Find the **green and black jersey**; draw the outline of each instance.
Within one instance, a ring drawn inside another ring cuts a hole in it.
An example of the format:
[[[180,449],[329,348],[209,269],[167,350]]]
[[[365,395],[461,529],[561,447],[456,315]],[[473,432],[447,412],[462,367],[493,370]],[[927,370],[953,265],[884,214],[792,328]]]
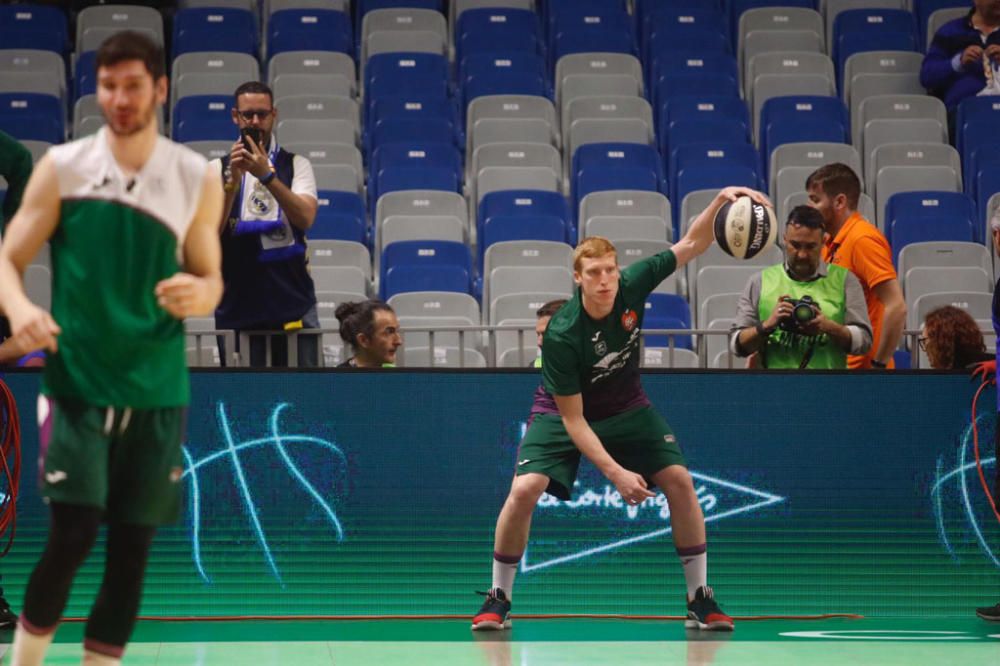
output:
[[[668,250],[636,263],[621,271],[619,291],[611,314],[599,321],[592,319],[583,308],[580,290],[551,318],[543,339],[543,386],[550,395],[567,395],[582,394],[585,418],[589,421],[601,420],[631,409],[650,405],[641,385],[639,373],[640,330],[642,325],[646,300],[656,286],[675,271],[676,259],[672,251]],[[552,413],[551,403],[537,399],[531,413]]]
[[[123,175],[107,145],[106,128],[89,137],[51,148],[48,153],[56,168],[61,204],[60,221],[50,240],[52,261],[52,315],[63,331],[58,338],[58,352],[48,356],[43,377],[43,392],[53,397],[73,399],[90,405],[141,408],[186,406],[190,396],[183,325],[157,304],[155,284],[181,270],[184,240],[198,205],[207,164],[202,156],[160,136],[149,160],[133,178]]]

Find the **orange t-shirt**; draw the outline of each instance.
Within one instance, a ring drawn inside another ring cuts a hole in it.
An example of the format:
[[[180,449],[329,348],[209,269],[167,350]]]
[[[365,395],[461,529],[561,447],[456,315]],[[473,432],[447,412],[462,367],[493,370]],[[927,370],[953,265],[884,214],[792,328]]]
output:
[[[822,254],[823,261],[844,267],[856,275],[862,286],[873,333],[873,343],[868,353],[863,356],[848,356],[848,365],[850,369],[870,368],[872,359],[878,348],[884,316],[884,306],[874,293],[874,288],[885,281],[898,278],[892,262],[890,246],[882,233],[859,213],[855,211],[848,219],[835,237],[827,235]],[[894,367],[891,357],[887,367]]]

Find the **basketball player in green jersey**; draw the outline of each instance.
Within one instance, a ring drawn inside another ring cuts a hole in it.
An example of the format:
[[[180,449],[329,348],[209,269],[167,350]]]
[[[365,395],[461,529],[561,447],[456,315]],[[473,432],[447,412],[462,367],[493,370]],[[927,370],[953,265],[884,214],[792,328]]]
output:
[[[0,250],[0,308],[9,317],[13,334],[26,351],[47,349],[39,408],[41,490],[50,507],[50,529],[46,548],[30,579],[12,651],[14,666],[40,665],[65,607],[75,573],[92,547],[102,520],[108,524],[105,573],[86,625],[83,663],[94,666],[119,664],[138,612],[147,557],[156,527],[178,519],[185,411],[190,395],[182,319],[214,312],[222,291],[218,229],[223,197],[220,179],[199,154],[159,136],[155,111],[166,99],[167,87],[162,50],[142,34],[122,31],[107,39],[96,53],[97,97],[107,124],[94,135],[51,148],[36,167]],[[27,299],[22,282],[25,268],[47,240],[50,244],[53,274],[51,315]]]
[[[605,238],[591,237],[582,241],[574,253],[575,295],[553,315],[544,334],[542,348],[543,390],[537,392],[527,431],[518,451],[516,475],[496,525],[492,585],[480,612],[473,618],[473,630],[509,628],[510,598],[515,574],[526,546],[534,507],[544,492],[569,501],[582,453],[614,484],[623,502],[635,506],[654,496],[650,485],[661,487],[668,500],[674,545],[682,562],[687,588],[688,628],[732,631],[734,621],[719,608],[707,583],[706,535],[702,511],[682,454],[670,427],[652,408],[639,379],[640,333],[647,296],[668,276],[708,249],[714,239],[713,225],[716,212],[725,203],[745,194],[758,202],[770,205],[765,195],[745,188],[724,188],[692,224],[685,236],[668,250],[638,262],[620,272],[614,246]]]

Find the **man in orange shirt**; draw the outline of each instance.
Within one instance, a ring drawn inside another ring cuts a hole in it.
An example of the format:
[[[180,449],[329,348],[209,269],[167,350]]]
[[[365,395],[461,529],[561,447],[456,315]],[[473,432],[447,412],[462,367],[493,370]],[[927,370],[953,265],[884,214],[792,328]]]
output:
[[[806,184],[810,205],[819,210],[823,217],[827,233],[822,258],[825,262],[838,265],[848,269],[858,277],[862,285],[873,332],[873,343],[869,352],[862,356],[850,356],[847,363],[850,369],[893,368],[893,353],[898,346],[905,325],[907,309],[892,261],[890,247],[884,236],[857,211],[861,188],[860,179],[850,167],[841,163],[832,163],[819,168],[808,177]]]

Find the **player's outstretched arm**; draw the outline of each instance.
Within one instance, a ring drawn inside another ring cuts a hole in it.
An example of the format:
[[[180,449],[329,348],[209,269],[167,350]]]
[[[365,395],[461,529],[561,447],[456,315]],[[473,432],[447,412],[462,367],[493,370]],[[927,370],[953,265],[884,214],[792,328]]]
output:
[[[684,236],[676,243],[671,248],[675,256],[677,270],[681,267],[707,250],[714,241],[714,222],[717,211],[727,202],[735,201],[739,196],[748,196],[755,201],[770,207],[771,203],[765,194],[746,187],[737,186],[723,188],[708,206],[695,219]]]
[[[647,489],[647,485],[642,476],[626,469],[617,463],[608,453],[584,417],[582,395],[578,393],[570,396],[555,395],[554,397],[565,427],[575,446],[614,484],[624,500],[631,504],[637,504],[655,495]]]
[[[199,205],[184,241],[184,270],[158,283],[155,290],[160,306],[179,319],[191,316],[207,316],[213,312],[221,299],[223,288],[221,272],[221,251],[218,230],[218,221],[222,215],[223,191],[217,174],[210,167],[205,173]]]
[[[0,248],[0,311],[8,317],[16,345],[24,354],[40,349],[57,350],[56,337],[61,330],[49,313],[31,302],[25,293],[22,278],[25,269],[54,231],[59,221],[60,204],[58,178],[53,164],[48,156],[44,156],[39,162],[28,181],[20,207],[8,226]]]

